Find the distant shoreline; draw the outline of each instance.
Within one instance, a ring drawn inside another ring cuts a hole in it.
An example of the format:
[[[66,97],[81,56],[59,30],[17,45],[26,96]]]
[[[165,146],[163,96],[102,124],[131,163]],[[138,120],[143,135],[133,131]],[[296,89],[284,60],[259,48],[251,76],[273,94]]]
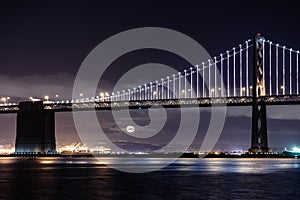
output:
[[[218,154],[206,154],[184,153],[168,153],[164,154],[164,153],[141,154],[100,154],[80,153],[76,153],[74,154],[14,154],[0,155],[0,159],[1,157],[18,158],[28,158],[51,157],[74,158],[86,158],[93,157],[97,158],[101,157],[105,158],[109,157],[122,158],[298,158],[298,155],[295,155],[286,153],[266,154],[243,154],[239,155],[231,154],[226,154],[222,153]]]

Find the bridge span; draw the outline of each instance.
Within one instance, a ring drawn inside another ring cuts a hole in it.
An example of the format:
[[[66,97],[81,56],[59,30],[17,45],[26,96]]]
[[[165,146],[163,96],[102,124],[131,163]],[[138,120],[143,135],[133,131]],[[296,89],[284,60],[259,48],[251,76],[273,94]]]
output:
[[[267,106],[276,105],[287,105],[300,104],[299,51],[272,42],[257,34],[253,39],[249,40],[214,58],[185,70],[153,82],[149,82],[130,89],[126,88],[120,91],[116,91],[87,99],[75,99],[58,102],[44,101],[31,101],[14,104],[0,103],[0,114],[17,113],[17,125],[16,152],[55,152],[55,136],[54,129],[55,112],[63,112],[93,110],[115,110],[128,109],[171,108],[225,106],[252,106],[252,127],[251,146],[249,152],[269,152],[267,129]]]

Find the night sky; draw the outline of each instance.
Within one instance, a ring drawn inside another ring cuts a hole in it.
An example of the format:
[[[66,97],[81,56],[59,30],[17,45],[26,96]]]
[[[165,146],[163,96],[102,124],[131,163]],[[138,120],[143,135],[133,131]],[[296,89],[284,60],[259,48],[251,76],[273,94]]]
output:
[[[6,1],[0,3],[0,97],[9,95],[12,99],[26,99],[30,96],[42,98],[46,94],[53,98],[57,93],[61,99],[67,99],[71,97],[74,79],[81,64],[90,51],[106,38],[123,31],[134,28],[143,27],[163,27],[179,31],[193,38],[205,48],[211,56],[217,55],[251,38],[258,32],[268,39],[296,49],[300,49],[300,30],[299,25],[300,17],[296,1],[211,1],[140,1],[121,2],[105,1]],[[281,150],[285,147],[292,147],[300,144],[299,106],[274,106],[268,108],[269,147]],[[245,149],[249,148],[251,131],[251,107],[236,107],[227,109],[227,117],[223,131],[216,148],[222,150]],[[184,62],[165,52],[150,51],[148,52],[134,52],[123,56],[111,65],[103,81],[103,89],[109,90],[121,73],[135,66],[152,61],[170,65],[179,70],[185,69]],[[56,134],[58,142],[71,142],[79,140],[73,125],[71,113],[58,113],[56,117]],[[16,115],[0,115],[0,139],[14,141],[15,131]],[[108,134],[117,135],[114,123],[109,121],[108,113],[103,113],[102,120]],[[147,115],[134,110],[133,114],[138,124],[142,125],[147,124]],[[202,109],[204,122],[209,114],[209,110]],[[166,135],[173,133],[173,128],[170,124],[166,129]],[[201,133],[206,128],[200,125],[198,138],[201,138]],[[148,142],[155,143],[163,142],[154,139]],[[126,128],[126,118],[122,123]],[[171,122],[177,120],[171,117]]]

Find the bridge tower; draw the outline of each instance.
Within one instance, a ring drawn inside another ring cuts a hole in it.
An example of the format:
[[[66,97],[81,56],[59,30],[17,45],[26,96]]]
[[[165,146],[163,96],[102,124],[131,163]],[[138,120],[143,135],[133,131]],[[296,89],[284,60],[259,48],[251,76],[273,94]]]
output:
[[[266,109],[266,105],[260,102],[260,97],[265,95],[265,79],[263,70],[264,70],[263,64],[264,60],[263,61],[264,51],[264,43],[263,40],[265,39],[258,34],[254,38],[253,69],[253,87],[252,94],[253,98],[252,113],[252,129],[251,148],[248,150],[251,152],[268,152],[269,150],[268,146],[267,125]]]
[[[17,130],[15,148],[15,153],[31,153],[44,152],[42,153],[56,152],[55,135],[55,115],[53,111],[49,110],[44,110],[43,101],[31,102],[21,102],[19,105],[19,111],[17,115]]]

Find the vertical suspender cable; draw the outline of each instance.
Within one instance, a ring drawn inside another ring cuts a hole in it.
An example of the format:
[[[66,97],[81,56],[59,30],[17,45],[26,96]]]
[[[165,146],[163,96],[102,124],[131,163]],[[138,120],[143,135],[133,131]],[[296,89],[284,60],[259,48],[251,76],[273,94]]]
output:
[[[246,41],[246,95],[249,96],[249,59],[248,50],[249,46],[248,45],[248,41]]]
[[[278,72],[279,68],[278,70],[279,67],[278,64],[279,66],[278,54],[278,50],[279,44],[277,44],[276,47],[276,95],[279,95],[279,90],[278,92],[279,88],[279,83]]]
[[[283,76],[283,81],[282,79],[283,83],[283,88],[282,86],[283,93],[281,94],[285,95],[285,48],[286,48],[284,45],[283,50],[283,70],[282,68]]]
[[[224,97],[224,93],[223,80],[224,80],[223,77],[223,54],[221,54],[221,74],[220,79],[221,93],[221,97]]]
[[[289,93],[291,96],[292,92],[292,49],[290,49],[290,55],[289,59],[290,63],[289,70]]]
[[[270,42],[269,45],[269,95],[272,95],[272,42]]]
[[[242,83],[243,78],[242,67],[242,45],[239,45],[240,49],[240,55],[239,53],[240,59],[240,96],[243,96],[242,91],[243,86]]]
[[[230,95],[230,83],[228,82],[230,82],[229,65],[230,64],[229,61],[230,58],[229,51],[227,51],[227,97],[231,96]]]
[[[235,67],[236,69],[235,65],[236,61],[235,60],[235,56],[236,52],[234,47],[233,49],[233,92],[234,94],[232,95],[236,96],[236,75],[235,72],[236,74],[235,69],[236,71]]]

